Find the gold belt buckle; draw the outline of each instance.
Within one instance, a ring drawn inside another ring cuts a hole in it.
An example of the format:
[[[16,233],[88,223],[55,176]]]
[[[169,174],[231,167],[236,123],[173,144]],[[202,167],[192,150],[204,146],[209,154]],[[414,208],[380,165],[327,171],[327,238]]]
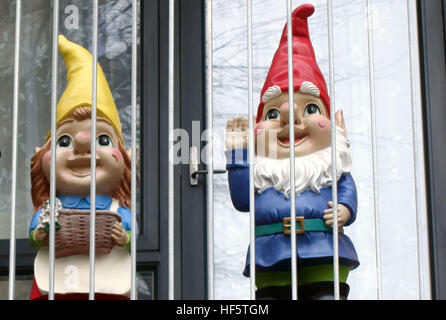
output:
[[[303,234],[305,233],[304,218],[305,217],[299,216],[301,217],[296,217],[296,234]],[[283,219],[284,233],[286,235],[291,235],[291,218],[289,217]],[[299,224],[299,228],[298,229],[297,224]]]

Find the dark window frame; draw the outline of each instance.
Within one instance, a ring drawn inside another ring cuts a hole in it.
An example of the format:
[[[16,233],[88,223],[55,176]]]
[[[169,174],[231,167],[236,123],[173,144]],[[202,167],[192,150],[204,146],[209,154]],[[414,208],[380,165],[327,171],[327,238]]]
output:
[[[206,193],[204,177],[200,177],[200,184],[192,188],[189,184],[189,164],[179,164],[174,167],[175,219],[174,223],[175,243],[175,279],[175,299],[207,299],[206,246]],[[205,76],[204,53],[204,1],[190,0],[175,0],[175,77],[174,81],[175,91],[175,128],[181,128],[189,132],[189,142],[192,146],[192,121],[200,121],[203,125],[205,117],[205,97],[204,82]],[[159,17],[159,40],[158,61],[159,65],[158,92],[159,104],[158,125],[159,159],[160,163],[159,170],[159,225],[160,254],[159,269],[159,299],[168,299],[168,186],[167,182],[168,166],[168,39],[169,24],[168,17],[169,10],[168,1],[160,0],[145,0],[144,5],[157,6]],[[143,121],[151,121],[148,117]],[[148,88],[144,84],[142,89]],[[190,150],[181,150],[182,153]],[[144,109],[151,106],[145,105]],[[205,129],[202,125],[201,130]]]
[[[424,135],[427,195],[427,202],[429,225],[430,264],[431,277],[432,299],[446,299],[446,216],[445,212],[446,204],[446,144],[444,140],[446,133],[446,25],[446,0],[417,0],[421,72]]]

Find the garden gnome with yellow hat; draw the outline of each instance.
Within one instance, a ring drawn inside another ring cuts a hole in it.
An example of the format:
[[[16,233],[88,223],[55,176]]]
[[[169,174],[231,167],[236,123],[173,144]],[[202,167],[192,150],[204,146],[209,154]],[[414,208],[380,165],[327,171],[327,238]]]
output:
[[[89,287],[89,225],[91,172],[90,168],[91,154],[92,57],[90,53],[84,48],[59,35],[58,48],[64,59],[67,71],[67,86],[57,105],[57,132],[49,132],[45,144],[37,150],[31,161],[32,198],[35,210],[29,231],[29,243],[38,250],[34,266],[34,279],[30,299],[47,299],[49,290],[49,252],[48,247],[50,211],[49,201],[51,152],[50,148],[51,134],[56,138],[56,240],[55,279],[54,286],[56,299],[88,299]],[[130,204],[130,156],[125,152],[119,116],[112,94],[102,69],[98,63],[97,70],[97,94],[96,175],[96,248],[95,271],[95,299],[128,299],[130,290],[130,274],[131,270],[129,253],[131,221]]]
[[[226,135],[228,179],[232,201],[236,209],[243,212],[249,211],[249,166],[254,165],[256,239],[255,243],[256,297],[260,299],[291,299],[291,287],[290,194],[290,148],[294,148],[295,157],[295,205],[296,211],[298,287],[299,299],[334,299],[333,250],[332,223],[337,223],[340,228],[354,223],[357,211],[357,197],[356,188],[350,170],[351,161],[342,112],[336,114],[336,132],[337,172],[336,181],[332,182],[331,147],[330,100],[324,78],[317,64],[309,33],[307,19],[314,13],[314,6],[305,3],[292,12],[293,80],[294,106],[288,104],[288,38],[286,25],[262,89],[255,127],[255,162],[249,165],[247,157],[247,135],[248,119],[240,117],[228,121]],[[346,282],[349,271],[357,267],[359,263],[355,249],[349,237],[340,229],[339,238],[339,263],[340,295],[342,299],[348,299],[349,287]],[[332,183],[338,183],[338,221],[333,221]],[[250,277],[249,250],[243,275]],[[294,110],[294,123],[290,124],[289,113],[291,106]],[[289,125],[294,125],[295,137],[289,137]]]

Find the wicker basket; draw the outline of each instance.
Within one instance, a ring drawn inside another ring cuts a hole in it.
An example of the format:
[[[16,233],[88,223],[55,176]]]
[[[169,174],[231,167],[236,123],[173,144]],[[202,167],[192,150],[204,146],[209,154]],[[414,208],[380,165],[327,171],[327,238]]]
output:
[[[62,209],[59,212],[58,220],[60,224],[60,228],[56,232],[55,239],[56,253],[55,252],[56,259],[73,255],[89,254],[90,236],[90,210]],[[114,244],[111,234],[115,222],[121,222],[121,216],[114,212],[106,210],[96,210],[96,235],[95,239],[96,255],[109,254]]]

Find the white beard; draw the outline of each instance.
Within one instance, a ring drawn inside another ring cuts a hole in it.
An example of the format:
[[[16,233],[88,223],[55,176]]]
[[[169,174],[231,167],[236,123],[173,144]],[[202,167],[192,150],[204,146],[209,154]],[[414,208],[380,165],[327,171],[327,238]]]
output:
[[[295,158],[295,189],[296,195],[300,195],[303,191],[310,190],[319,194],[321,188],[332,186],[331,146],[326,148],[306,156]],[[290,162],[289,158],[281,159],[272,159],[259,156],[255,157],[254,177],[255,187],[258,193],[262,193],[267,189],[272,187],[279,192],[283,193],[286,198],[289,198],[291,192],[290,187]],[[337,167],[336,178],[338,182],[343,173],[350,172],[351,162],[348,141],[343,134],[343,129],[336,127],[336,163]]]

